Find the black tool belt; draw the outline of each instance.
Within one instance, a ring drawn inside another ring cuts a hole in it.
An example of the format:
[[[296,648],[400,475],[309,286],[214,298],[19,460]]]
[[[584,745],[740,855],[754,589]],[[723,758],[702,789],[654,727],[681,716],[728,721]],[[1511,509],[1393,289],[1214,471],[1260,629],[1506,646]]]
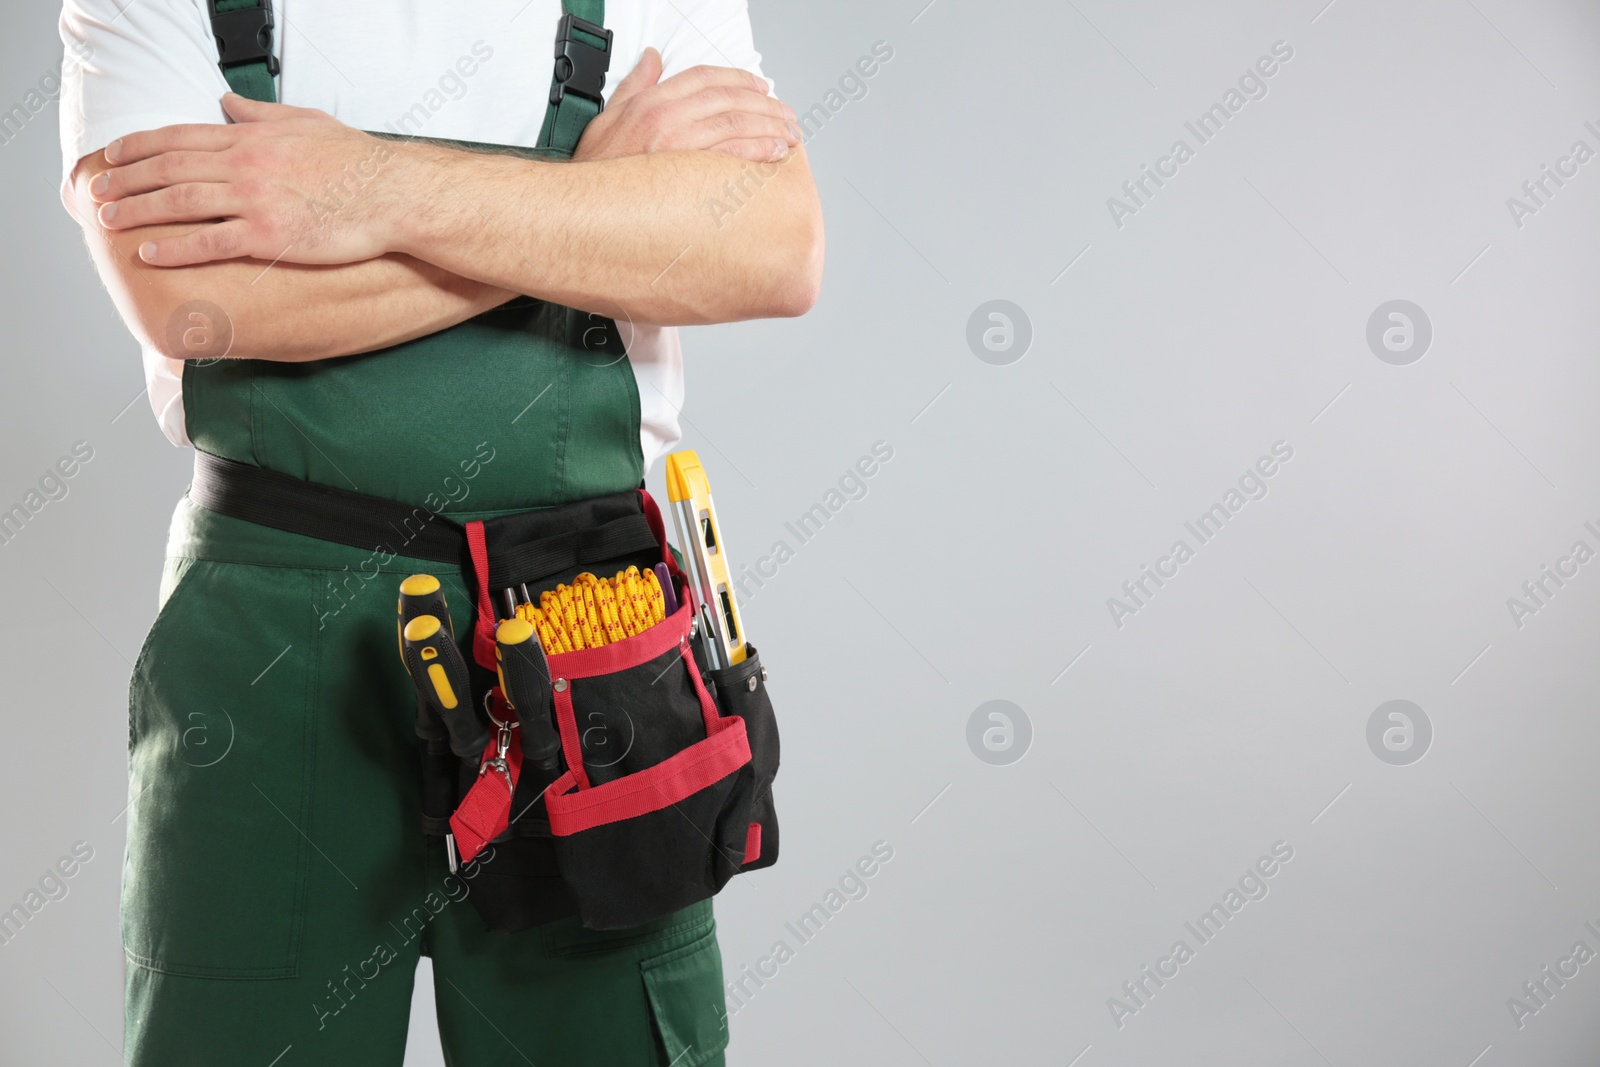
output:
[[[667,545],[657,506],[643,488],[467,524],[401,503],[305,481],[199,451],[189,498],[198,505],[238,519],[339,544],[455,566],[474,576],[474,633],[467,639],[473,707],[484,728],[492,728],[486,707],[501,707],[497,676],[471,648],[495,617],[497,591],[525,587],[534,599],[587,571],[602,573],[666,563],[680,609],[641,633],[598,648],[550,654],[548,706],[515,708],[517,718],[546,714],[562,740],[560,758],[547,768],[523,761],[512,799],[509,826],[459,872],[471,887],[470,898],[491,931],[511,933],[575,913],[592,929],[622,929],[648,922],[716,894],[734,874],[772,865],[778,855],[778,826],[771,792],[779,761],[779,740],[763,667],[753,646],[741,663],[711,671],[696,647],[688,588]],[[455,755],[443,730],[423,714],[420,700],[417,732],[423,743],[421,795],[424,833],[450,835],[451,819],[480,778],[480,761]]]

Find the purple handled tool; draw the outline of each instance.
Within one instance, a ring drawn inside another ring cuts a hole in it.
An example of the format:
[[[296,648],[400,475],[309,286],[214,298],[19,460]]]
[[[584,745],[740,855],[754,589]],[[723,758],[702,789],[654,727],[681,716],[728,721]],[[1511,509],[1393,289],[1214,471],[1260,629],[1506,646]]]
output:
[[[653,568],[663,592],[665,614],[669,617],[675,614],[678,609],[678,604],[669,569],[665,562],[655,564]]]

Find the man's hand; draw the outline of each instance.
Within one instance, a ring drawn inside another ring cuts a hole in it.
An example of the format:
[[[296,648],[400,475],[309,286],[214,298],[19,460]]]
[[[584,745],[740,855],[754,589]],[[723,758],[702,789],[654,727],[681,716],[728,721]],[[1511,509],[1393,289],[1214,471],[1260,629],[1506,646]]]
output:
[[[414,258],[394,254],[353,264],[311,266],[246,258],[181,267],[153,267],[138,258],[139,245],[188,233],[194,224],[166,224],[111,231],[98,226],[90,185],[111,167],[102,149],[82,157],[74,169],[64,205],[82,227],[100,276],[131,331],[147,346],[172,359],[211,358],[219,353],[206,348],[192,350],[184,343],[188,335],[171,327],[193,301],[205,301],[221,308],[231,329],[229,356],[287,362],[313,361],[377,350],[437,332],[514,298],[518,294],[465,278]]]
[[[241,257],[315,265],[358,263],[390,252],[383,219],[392,218],[401,194],[399,183],[381,172],[398,155],[388,142],[342,124],[322,111],[258,102],[230,92],[221,103],[235,123],[179,125],[128,135],[107,147],[106,158],[114,167],[96,176],[89,187],[102,227],[114,231],[172,223],[198,223],[190,232],[143,243],[137,252],[144,263],[172,268]]]
[[[654,48],[647,48],[633,71],[616,87],[605,109],[587,125],[573,158],[578,162],[672,150],[716,150],[756,163],[781,161],[801,141],[792,108],[769,96],[766,81],[742,69],[698,65],[662,81],[661,57]]]

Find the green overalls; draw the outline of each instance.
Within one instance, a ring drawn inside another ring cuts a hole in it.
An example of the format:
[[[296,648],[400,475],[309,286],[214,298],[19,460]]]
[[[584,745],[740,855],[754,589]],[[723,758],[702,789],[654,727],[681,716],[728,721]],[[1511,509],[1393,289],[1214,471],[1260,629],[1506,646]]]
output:
[[[393,556],[290,534],[209,511],[184,498],[173,518],[159,614],[138,657],[130,689],[130,787],[122,907],[126,971],[126,1061],[134,1067],[392,1065],[402,1063],[417,957],[431,957],[445,1062],[461,1066],[617,1067],[721,1065],[727,1039],[721,962],[709,900],[636,930],[596,934],[569,917],[510,936],[491,936],[466,898],[471,886],[448,868],[441,840],[420,831],[421,744],[414,733],[415,693],[395,650],[395,593],[402,576],[426,570],[443,581],[457,633],[471,633],[471,581],[458,569],[404,557],[405,531],[397,531]],[[187,431],[197,448],[311,481],[402,501],[464,521],[638,488],[643,477],[637,388],[614,323],[532,299],[519,299],[450,329],[372,354],[300,364],[247,360],[189,364],[183,378]],[[548,108],[538,156],[568,158],[596,105],[572,93]],[[260,100],[274,98],[265,63],[228,70],[233,87]],[[565,11],[600,24],[604,3],[569,0]]]

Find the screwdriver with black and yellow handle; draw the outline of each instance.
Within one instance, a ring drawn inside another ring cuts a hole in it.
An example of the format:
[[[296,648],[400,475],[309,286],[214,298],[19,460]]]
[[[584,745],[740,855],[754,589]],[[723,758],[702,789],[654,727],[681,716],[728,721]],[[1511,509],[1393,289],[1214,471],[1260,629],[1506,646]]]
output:
[[[449,870],[453,873],[458,869],[458,855],[453,833],[448,831],[448,820],[455,807],[455,761],[449,754],[454,750],[451,735],[433,699],[428,696],[425,687],[418,684],[415,732],[426,744],[424,758],[430,770],[424,772],[421,802],[424,816],[436,826],[443,826]],[[428,573],[408,576],[400,585],[397,624],[397,645],[402,663],[410,670],[406,657],[404,631],[408,623],[419,617],[428,616],[443,620],[446,627],[451,627],[448,609],[439,580]]]
[[[406,624],[420,615],[432,615],[442,620],[453,634],[453,628],[441,584],[435,576],[427,574],[413,574],[401,582],[399,590],[397,640],[402,661],[404,657],[403,631]]]
[[[524,757],[541,770],[557,769],[561,747],[559,737],[551,720],[552,684],[548,662],[533,625],[521,617],[501,621],[496,632],[496,655],[502,691],[517,714],[522,731],[521,744]]]
[[[442,620],[453,629],[440,582],[435,576],[427,574],[413,574],[401,582],[399,593],[397,627],[397,648],[403,665],[410,669],[405,657],[404,628],[414,618],[424,615],[431,615]],[[416,733],[422,739],[431,741],[448,739],[448,733],[432,702],[427,699],[419,689],[416,725]]]
[[[470,680],[467,666],[449,630],[437,615],[423,614],[410,619],[402,628],[402,657],[419,693],[444,723],[449,733],[452,752],[463,759],[478,761],[488,743],[488,731],[477,719],[471,706]]]

